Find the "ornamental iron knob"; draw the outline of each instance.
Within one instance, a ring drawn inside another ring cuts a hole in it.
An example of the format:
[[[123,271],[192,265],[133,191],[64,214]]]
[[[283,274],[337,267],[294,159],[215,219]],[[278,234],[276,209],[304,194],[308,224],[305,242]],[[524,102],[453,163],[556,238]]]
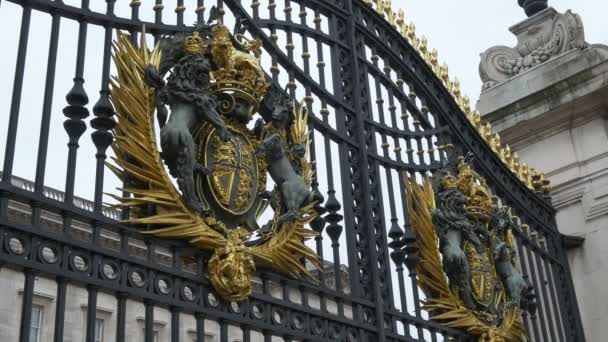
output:
[[[518,3],[520,7],[524,8],[524,10],[527,16],[530,17],[548,8],[548,0],[518,0]]]

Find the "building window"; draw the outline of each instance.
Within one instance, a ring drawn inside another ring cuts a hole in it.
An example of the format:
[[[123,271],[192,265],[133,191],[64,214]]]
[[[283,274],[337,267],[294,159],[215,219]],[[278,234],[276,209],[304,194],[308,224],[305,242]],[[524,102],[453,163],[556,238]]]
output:
[[[104,330],[104,323],[105,323],[103,319],[96,319],[95,324],[95,342],[103,342]]]
[[[30,337],[29,342],[39,342],[40,340],[43,321],[43,306],[33,305],[32,308],[31,318],[30,331]]]

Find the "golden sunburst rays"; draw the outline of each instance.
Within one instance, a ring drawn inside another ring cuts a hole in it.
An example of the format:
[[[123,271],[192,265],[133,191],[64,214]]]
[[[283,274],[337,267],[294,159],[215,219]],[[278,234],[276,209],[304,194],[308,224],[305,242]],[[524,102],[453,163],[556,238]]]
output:
[[[292,223],[285,223],[265,244],[258,246],[252,248],[252,253],[260,265],[271,267],[283,273],[291,276],[295,278],[305,278],[315,282],[318,281],[307,267],[307,263],[300,260],[300,258],[304,258],[308,262],[318,271],[321,267],[321,263],[317,254],[310,248],[306,246],[305,241],[318,235],[318,233],[308,228],[309,224],[319,216],[317,212],[314,208],[314,203],[311,203],[301,208],[299,217]]]
[[[479,342],[523,342],[527,341],[521,317],[522,310],[515,306],[512,306],[506,310],[500,326],[492,326],[482,321],[469,309],[462,302],[451,290],[446,276],[443,269],[439,247],[439,242],[432,219],[432,212],[435,207],[434,191],[428,176],[423,179],[422,185],[406,176],[405,181],[407,196],[407,203],[411,228],[416,238],[416,244],[419,250],[420,261],[417,266],[419,285],[427,298],[423,306],[424,310],[431,314],[433,319],[441,322],[447,326],[453,328],[461,329],[472,335],[479,336]]]

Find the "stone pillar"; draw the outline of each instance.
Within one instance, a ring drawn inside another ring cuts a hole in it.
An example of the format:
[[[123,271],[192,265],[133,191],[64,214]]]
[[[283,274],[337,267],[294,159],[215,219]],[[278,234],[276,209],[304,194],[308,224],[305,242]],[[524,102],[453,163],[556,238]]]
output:
[[[532,167],[545,172],[552,184],[552,203],[558,211],[557,219],[560,232],[567,235],[563,241],[570,249],[568,253],[587,341],[603,341],[608,330],[608,288],[605,284],[608,280],[608,48],[603,45],[591,45],[585,42],[583,25],[580,17],[570,11],[559,13],[554,8],[546,8],[509,29],[517,36],[518,44],[513,48],[502,46],[491,47],[481,55],[480,71],[483,87],[477,107],[485,121],[489,121],[505,143]]]

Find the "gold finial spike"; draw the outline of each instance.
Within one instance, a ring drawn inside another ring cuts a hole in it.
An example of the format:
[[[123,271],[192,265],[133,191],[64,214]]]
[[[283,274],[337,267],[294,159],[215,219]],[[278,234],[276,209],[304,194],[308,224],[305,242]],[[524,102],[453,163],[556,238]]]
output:
[[[385,0],[384,9],[385,14],[388,22],[393,26],[395,26],[395,13],[392,11],[392,7],[391,0]]]
[[[519,167],[519,157],[516,151],[513,155],[513,157],[511,163],[511,170],[516,173]]]
[[[518,172],[519,177],[526,185],[527,183],[528,174],[527,171],[528,167],[526,162],[522,161],[520,164],[520,166]]]
[[[462,106],[461,104],[462,109],[465,113],[466,114],[470,114],[471,112],[470,104],[470,100],[468,96],[465,95],[462,99]]]
[[[479,111],[475,111],[473,114],[473,118],[472,123],[474,126],[474,127],[479,128],[481,125],[481,114]]]
[[[507,164],[506,155],[506,149],[504,147],[500,147],[498,154],[501,160],[504,164]]]
[[[439,76],[442,81],[443,79],[444,85],[447,85],[449,80],[449,69],[447,64],[445,62],[440,68],[440,72]]]
[[[495,135],[494,134],[491,138],[491,147],[494,152],[497,153],[499,152],[501,145],[500,147],[500,142],[499,138]]]
[[[382,16],[384,16],[384,0],[376,0],[376,5],[375,10]]]
[[[409,40],[411,45],[416,49],[418,49],[418,44],[419,44],[418,40],[416,36],[415,30],[416,28],[414,23],[412,22],[409,24],[407,36]]]
[[[460,82],[458,78],[455,78],[453,84],[452,95],[457,99],[455,100],[459,101],[461,97],[460,85]]]
[[[401,34],[405,36],[404,29],[403,31],[404,26],[403,25],[405,21],[405,14],[403,10],[404,9],[399,9],[397,13],[396,23],[400,30]]]
[[[428,51],[428,41],[427,37],[423,35],[420,41],[419,50],[420,54],[424,57],[425,57],[425,59],[428,63],[428,59],[426,55]]]
[[[397,14],[397,26],[399,30],[399,31],[405,40],[409,41],[408,37],[407,36],[407,25],[405,22],[405,12],[401,9],[400,8]]]
[[[499,135],[498,134],[494,134],[493,139],[494,139],[495,145],[493,149],[495,152],[500,154],[502,148],[501,143],[501,139]]]
[[[492,133],[492,127],[490,123],[488,123],[490,122],[486,123],[482,134],[485,141],[488,142],[491,137]]]
[[[492,135],[492,124],[488,122],[486,122],[485,126],[485,130],[486,134]]]
[[[439,65],[438,60],[438,50],[435,48],[434,47],[431,51],[431,64],[436,74],[438,74]]]

